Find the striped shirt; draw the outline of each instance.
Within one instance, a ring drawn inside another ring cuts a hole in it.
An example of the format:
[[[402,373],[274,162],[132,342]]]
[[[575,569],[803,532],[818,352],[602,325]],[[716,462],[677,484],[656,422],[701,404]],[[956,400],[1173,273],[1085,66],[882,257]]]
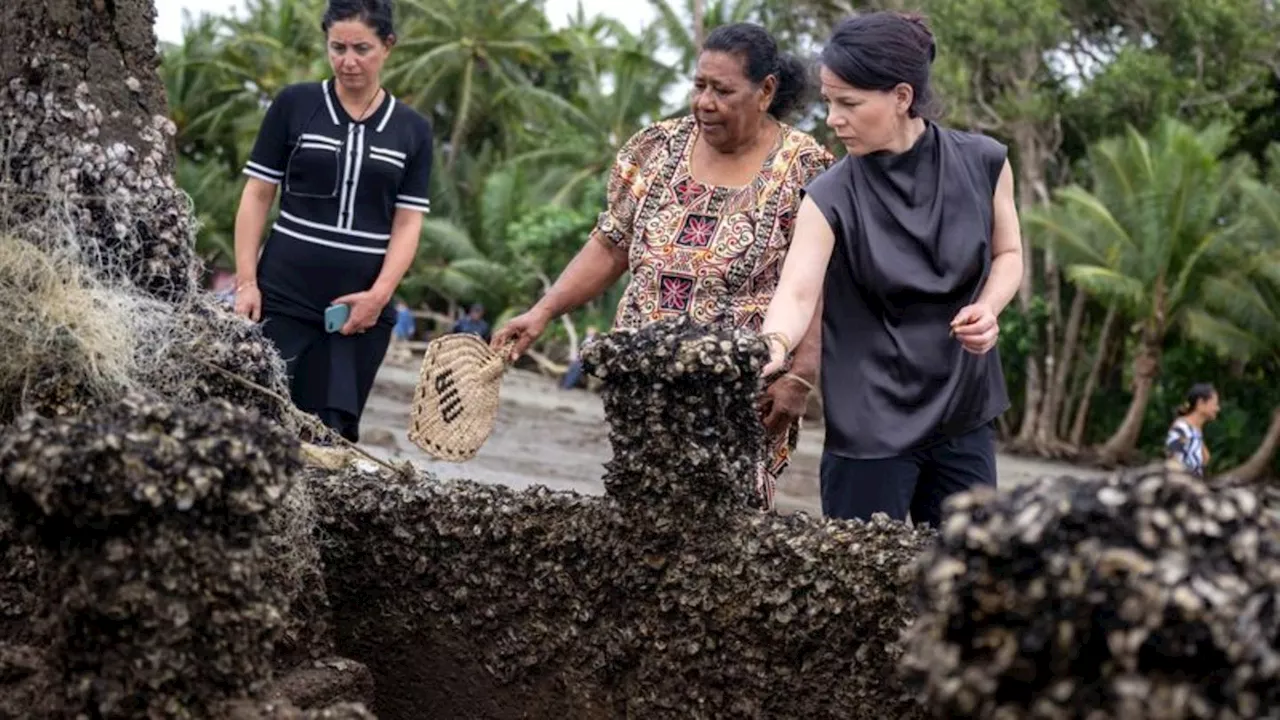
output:
[[[258,279],[264,294],[264,310],[318,321],[327,305],[337,296],[369,289],[381,271],[397,210],[430,211],[428,189],[432,167],[432,129],[427,119],[386,92],[380,105],[363,121],[354,121],[340,104],[332,81],[287,86],[269,107],[243,173],[281,187],[279,211],[259,262]],[[387,322],[395,320],[392,308],[386,308]]]
[[[1202,430],[1193,426],[1184,419],[1179,419],[1174,422],[1169,431],[1166,440],[1166,451],[1170,457],[1179,461],[1192,475],[1203,476],[1205,471],[1204,454],[1204,442]]]

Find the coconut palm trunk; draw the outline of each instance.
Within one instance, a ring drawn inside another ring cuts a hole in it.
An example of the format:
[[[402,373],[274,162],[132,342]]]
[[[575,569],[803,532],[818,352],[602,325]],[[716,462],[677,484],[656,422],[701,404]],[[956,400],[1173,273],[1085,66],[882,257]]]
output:
[[[1247,481],[1254,480],[1264,476],[1270,468],[1278,448],[1280,448],[1280,406],[1273,410],[1270,427],[1255,452],[1242,464],[1224,473],[1224,476]]]
[[[1144,417],[1160,367],[1162,334],[1155,328],[1149,325],[1143,332],[1139,347],[1133,361],[1133,395],[1123,420],[1113,435],[1098,451],[1103,462],[1115,463],[1124,461],[1135,449],[1142,430]]]

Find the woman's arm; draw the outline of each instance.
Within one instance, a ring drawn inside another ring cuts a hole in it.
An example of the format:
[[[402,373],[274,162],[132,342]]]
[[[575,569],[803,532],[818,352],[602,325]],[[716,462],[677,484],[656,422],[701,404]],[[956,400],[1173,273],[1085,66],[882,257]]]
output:
[[[1023,247],[1014,194],[1012,168],[1006,159],[1000,175],[993,200],[992,266],[986,282],[976,302],[962,309],[952,321],[952,332],[968,351],[979,354],[987,352],[997,344],[999,331],[998,317],[1017,293],[1023,278]]]
[[[371,289],[375,297],[385,306],[391,299],[403,278],[414,261],[418,247],[423,221],[423,212],[398,207],[394,217],[387,253],[381,270]]]
[[[986,304],[997,317],[1015,296],[1023,280],[1023,246],[1018,215],[1014,197],[1013,176],[1010,164],[1006,161],[1000,175],[993,202],[992,266],[985,286],[980,294],[978,302]]]
[[[781,277],[762,327],[762,334],[776,333],[783,338],[783,344],[773,343],[771,347],[771,361],[762,374],[767,375],[781,367],[786,352],[795,349],[799,356],[801,348],[797,346],[797,340],[820,332],[820,324],[813,322],[821,297],[826,272],[835,241],[834,233],[826,219],[811,198],[806,196],[802,202],[798,213],[792,242],[785,261]],[[812,347],[811,357],[816,368],[816,347]]]
[[[256,282],[256,273],[261,239],[268,215],[276,197],[277,186],[262,180],[250,177],[245,184],[236,215],[234,231],[234,248],[237,282],[241,285]]]
[[[256,322],[261,317],[261,298],[256,286],[257,278],[256,274],[261,240],[269,212],[275,200],[277,188],[275,184],[253,177],[249,177],[242,192],[234,227],[234,254],[237,298],[236,311]]]

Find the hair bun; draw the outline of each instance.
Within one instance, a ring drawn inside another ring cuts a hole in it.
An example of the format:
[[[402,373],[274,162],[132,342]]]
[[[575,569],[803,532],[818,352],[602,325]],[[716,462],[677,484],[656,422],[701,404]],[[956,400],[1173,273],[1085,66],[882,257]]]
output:
[[[936,58],[936,42],[935,37],[924,15],[912,12],[898,12],[897,15],[917,28],[925,35],[928,43],[928,48],[929,62],[932,64]]]

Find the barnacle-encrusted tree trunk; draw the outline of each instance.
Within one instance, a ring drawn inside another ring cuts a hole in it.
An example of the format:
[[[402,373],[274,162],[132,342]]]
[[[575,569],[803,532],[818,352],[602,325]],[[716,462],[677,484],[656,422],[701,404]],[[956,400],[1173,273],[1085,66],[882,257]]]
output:
[[[0,2],[0,23],[12,47],[23,51],[0,54],[0,231],[42,245],[70,240],[76,249],[98,259],[101,272],[127,281],[158,298],[176,303],[191,297],[196,285],[196,261],[192,245],[190,204],[172,179],[174,124],[168,119],[165,97],[158,73],[153,0],[45,0],[44,2]],[[59,233],[50,233],[48,219],[57,217]]]
[[[19,78],[27,90],[43,95],[50,94],[69,104],[78,85],[87,85],[87,100],[104,113],[99,141],[106,146],[119,141],[138,149],[143,146],[138,119],[146,121],[157,115],[168,116],[163,85],[157,73],[159,58],[154,30],[155,10],[154,0],[42,0],[38,2],[0,2],[0,21],[11,49],[33,49],[28,51],[0,53],[0,74],[6,87]],[[64,119],[64,132],[75,132],[79,129],[70,118]],[[168,155],[165,171],[171,170],[172,155]],[[46,131],[55,132],[57,127],[45,127]]]

